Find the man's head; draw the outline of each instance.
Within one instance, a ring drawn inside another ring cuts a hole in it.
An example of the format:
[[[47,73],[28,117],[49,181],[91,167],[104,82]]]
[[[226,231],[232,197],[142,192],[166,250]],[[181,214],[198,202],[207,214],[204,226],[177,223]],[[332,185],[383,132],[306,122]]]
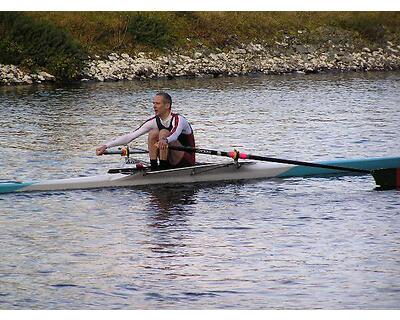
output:
[[[172,99],[170,95],[168,93],[164,92],[159,92],[154,96],[153,101],[153,107],[155,114],[161,117],[168,116],[171,110],[172,103]]]
[[[169,105],[169,109],[171,109],[172,104],[172,100],[171,96],[168,93],[164,92],[159,92],[155,95],[158,96],[162,97],[164,103]]]

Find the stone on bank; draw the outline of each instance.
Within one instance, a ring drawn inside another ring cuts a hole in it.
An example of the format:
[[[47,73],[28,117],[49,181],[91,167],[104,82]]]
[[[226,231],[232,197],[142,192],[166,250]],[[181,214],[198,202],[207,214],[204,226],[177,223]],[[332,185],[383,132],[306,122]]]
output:
[[[387,71],[400,69],[400,46],[388,41],[385,47],[373,49],[366,47],[359,50],[354,49],[350,44],[337,45],[329,42],[320,46],[295,43],[290,44],[290,38],[271,44],[242,44],[228,51],[217,49],[213,51],[207,48],[198,49],[190,53],[172,53],[154,58],[149,54],[141,52],[132,57],[126,53],[109,53],[102,58],[97,55],[89,59],[81,77],[83,81],[90,81],[101,82],[105,81],[138,80],[160,78],[222,76],[239,76],[257,73],[270,74],[303,73],[363,71]],[[33,74],[25,73],[15,65],[0,65],[0,84],[5,85],[32,84],[46,82],[56,82],[56,78],[50,74],[43,71]]]

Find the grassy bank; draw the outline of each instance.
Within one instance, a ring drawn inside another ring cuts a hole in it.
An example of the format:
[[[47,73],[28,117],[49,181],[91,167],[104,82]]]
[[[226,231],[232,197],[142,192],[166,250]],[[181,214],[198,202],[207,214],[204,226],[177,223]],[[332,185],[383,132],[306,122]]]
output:
[[[383,45],[388,41],[400,42],[400,13],[396,12],[139,12],[28,12],[24,13],[2,13],[0,19],[0,33],[6,35],[0,39],[0,63],[21,65],[25,68],[44,68],[57,76],[68,80],[78,77],[84,56],[97,54],[101,55],[112,52],[133,54],[139,51],[151,52],[159,54],[169,50],[184,52],[203,47],[225,49],[237,46],[243,43],[273,43],[294,36],[299,43],[322,44],[330,40],[334,42],[348,42],[357,47],[377,47]]]

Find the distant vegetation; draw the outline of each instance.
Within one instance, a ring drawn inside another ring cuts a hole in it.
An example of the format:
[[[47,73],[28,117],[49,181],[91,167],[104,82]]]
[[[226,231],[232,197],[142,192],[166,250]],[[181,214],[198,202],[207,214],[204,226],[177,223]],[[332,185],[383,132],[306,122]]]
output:
[[[400,38],[400,12],[394,12],[30,12],[20,13],[0,12],[0,64],[15,64],[30,69],[41,67],[60,78],[68,80],[78,77],[86,56],[114,52],[124,52],[132,54],[139,51],[145,51],[159,54],[168,50],[173,50],[182,52],[202,47],[226,49],[245,43],[273,43],[289,36],[296,37],[300,42],[314,44],[322,43],[328,40],[337,41],[349,41],[358,46],[379,46],[389,40],[399,43]]]
[[[0,63],[20,65],[23,68],[33,70],[38,67],[44,67],[51,73],[62,80],[67,80],[75,79],[79,74],[83,66],[83,61],[85,53],[79,43],[73,39],[69,33],[51,22],[41,21],[21,13],[12,13],[0,12],[0,33],[2,36],[0,39]]]

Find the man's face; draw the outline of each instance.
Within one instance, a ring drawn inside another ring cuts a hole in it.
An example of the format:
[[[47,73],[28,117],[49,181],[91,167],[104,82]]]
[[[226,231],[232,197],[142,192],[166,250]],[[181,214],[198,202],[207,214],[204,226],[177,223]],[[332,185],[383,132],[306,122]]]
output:
[[[168,104],[164,103],[163,97],[161,96],[155,96],[153,99],[153,107],[155,114],[156,115],[161,117],[166,116],[169,114],[170,109]]]

